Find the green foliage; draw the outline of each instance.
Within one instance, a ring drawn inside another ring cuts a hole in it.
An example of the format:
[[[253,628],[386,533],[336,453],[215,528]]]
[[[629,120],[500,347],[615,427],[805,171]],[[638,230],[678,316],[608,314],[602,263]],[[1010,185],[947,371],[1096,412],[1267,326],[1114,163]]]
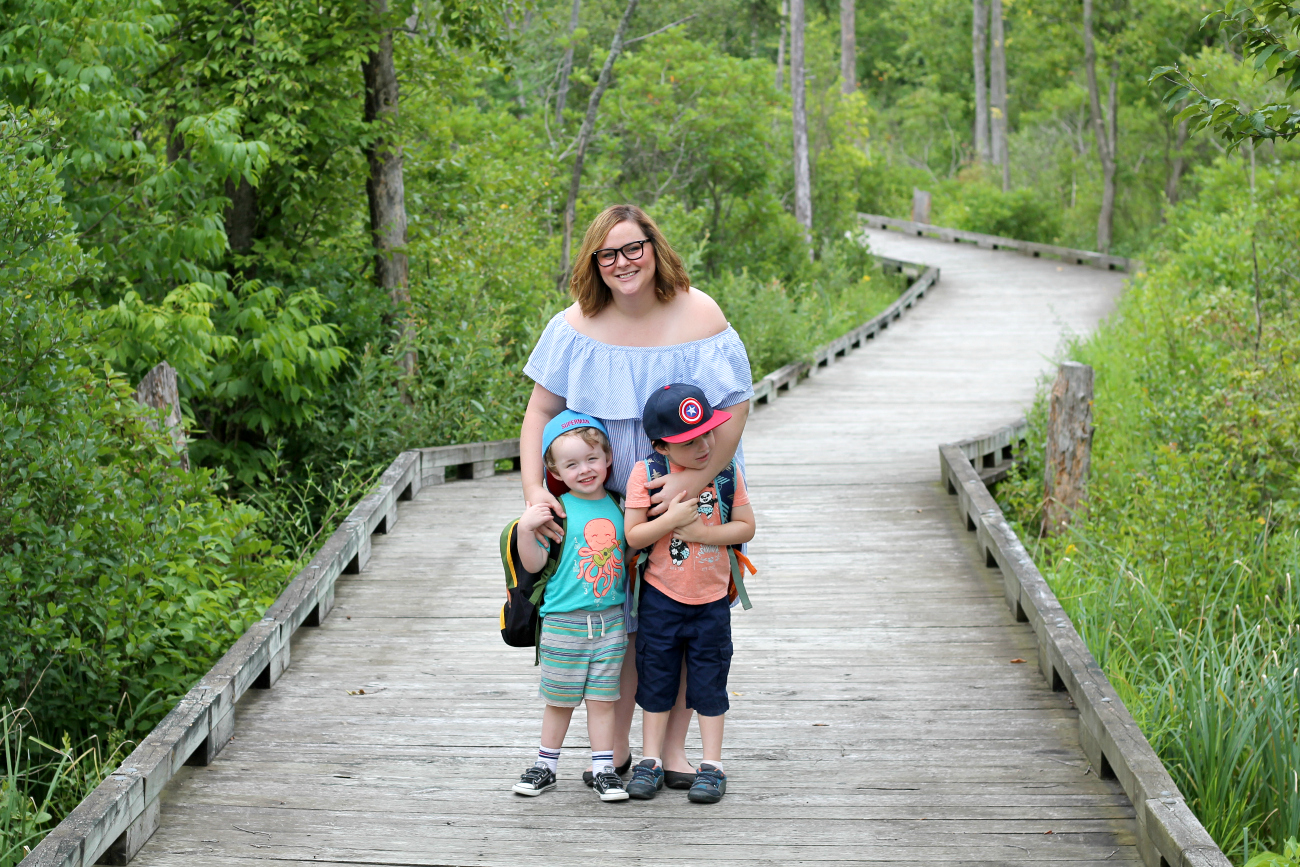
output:
[[[1279,849],[1300,823],[1295,773],[1300,766],[1300,587],[1300,369],[1294,252],[1300,239],[1300,171],[1285,165],[1259,171],[1253,196],[1241,163],[1224,159],[1199,173],[1200,197],[1177,207],[1110,321],[1093,337],[1074,346],[1070,357],[1095,367],[1095,434],[1087,513],[1077,518],[1068,537],[1037,540],[1043,467],[1036,449],[1019,477],[999,487],[998,495],[1071,617],[1206,827],[1225,851],[1240,852],[1251,843]],[[1041,401],[1033,417],[1032,442],[1043,442],[1046,410]]]
[[[1163,79],[1173,84],[1163,99],[1171,112],[1186,103],[1175,119],[1193,121],[1194,130],[1210,129],[1228,142],[1230,151],[1249,141],[1279,140],[1289,141],[1300,134],[1300,107],[1279,101],[1247,104],[1232,96],[1212,96],[1208,91],[1206,73],[1187,72],[1176,64],[1154,68],[1150,80]],[[1234,40],[1244,58],[1252,61],[1252,69],[1284,84],[1284,98],[1300,90],[1300,48],[1292,47],[1300,33],[1300,10],[1283,0],[1234,0],[1224,7],[1209,14],[1202,21],[1203,28],[1214,18],[1217,29],[1235,29]]]
[[[896,299],[906,285],[903,277],[885,274],[859,245],[841,239],[840,243],[826,246],[808,281],[790,285],[776,278],[761,280],[745,271],[726,273],[707,287],[745,343],[755,380],[789,363],[810,358],[813,349],[873,317]]]
[[[981,181],[976,171],[973,177],[942,185],[937,190],[932,223],[983,233],[1043,243],[1059,243],[1062,232],[1060,209],[1049,206],[1035,190],[1023,187],[1005,193],[990,183]]]
[[[1280,855],[1273,852],[1264,852],[1257,855],[1246,862],[1245,867],[1300,867],[1300,845],[1297,841],[1296,837],[1292,836],[1284,844],[1283,851]]]
[[[57,179],[63,156],[25,158],[48,147],[52,128],[45,116],[8,111],[0,119],[0,391],[0,629],[7,637],[0,649],[0,707],[24,707],[26,731],[51,742],[135,736],[147,731],[269,603],[286,577],[287,565],[257,531],[258,513],[223,499],[219,477],[209,470],[181,471],[169,435],[149,429],[152,414],[132,401],[129,384],[96,354],[90,341],[97,319],[63,291],[70,282],[93,275],[97,264],[78,247]],[[29,767],[19,773],[52,786],[80,763],[70,760],[45,774]],[[61,809],[75,803],[99,779],[87,771],[64,797]],[[7,803],[33,796],[30,787],[10,790]]]

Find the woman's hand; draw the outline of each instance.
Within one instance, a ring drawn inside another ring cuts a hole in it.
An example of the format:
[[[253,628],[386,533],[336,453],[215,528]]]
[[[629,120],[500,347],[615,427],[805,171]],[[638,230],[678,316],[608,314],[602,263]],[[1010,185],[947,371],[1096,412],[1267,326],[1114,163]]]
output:
[[[543,486],[537,485],[525,489],[525,499],[527,507],[525,517],[535,509],[545,509],[545,517],[535,525],[527,528],[531,532],[540,545],[549,546],[549,541],[563,542],[563,531],[555,517],[564,518],[566,514],[560,501]],[[521,531],[524,531],[524,518],[520,517]]]
[[[694,476],[702,474],[697,471],[684,470],[646,481],[646,487],[651,490],[651,506],[647,514],[653,517],[661,516],[670,508],[669,504],[679,496],[696,497],[701,489],[707,485],[707,481],[697,490],[692,490],[691,482]]]

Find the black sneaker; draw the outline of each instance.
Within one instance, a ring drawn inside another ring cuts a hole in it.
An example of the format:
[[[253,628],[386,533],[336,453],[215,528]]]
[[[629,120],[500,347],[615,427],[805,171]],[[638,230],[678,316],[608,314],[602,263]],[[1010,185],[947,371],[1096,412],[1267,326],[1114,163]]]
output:
[[[628,799],[629,795],[624,787],[621,779],[612,766],[606,766],[605,769],[594,775],[593,787],[602,801],[619,801]]]
[[[633,770],[632,778],[625,788],[630,798],[641,800],[651,800],[659,790],[663,788],[665,776],[663,767],[657,767],[652,759],[643,759]]]
[[[625,761],[614,770],[620,777],[626,775],[631,767],[632,763],[632,757],[630,753]],[[583,782],[588,787],[592,787],[594,780],[591,770],[585,770],[582,775]]]
[[[526,770],[512,789],[517,794],[527,796],[536,796],[556,787],[557,782],[555,774],[544,764],[539,763]]]
[[[688,794],[688,799],[693,802],[702,803],[718,803],[726,792],[726,777],[722,770],[708,763],[701,763],[698,768],[695,781]]]

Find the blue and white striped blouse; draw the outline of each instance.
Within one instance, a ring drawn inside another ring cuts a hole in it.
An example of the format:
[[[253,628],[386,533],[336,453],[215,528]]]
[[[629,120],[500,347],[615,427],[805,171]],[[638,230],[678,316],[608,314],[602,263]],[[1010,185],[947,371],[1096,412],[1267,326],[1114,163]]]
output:
[[[594,415],[603,421],[609,433],[614,456],[614,467],[606,487],[624,496],[628,477],[635,463],[652,450],[641,424],[641,411],[653,390],[673,382],[691,383],[702,389],[713,407],[727,407],[749,399],[753,395],[751,370],[745,348],[738,334],[730,326],[719,334],[693,342],[653,347],[630,347],[607,344],[576,331],[565,319],[563,311],[553,316],[532,352],[523,372],[544,388],[565,399],[569,409]],[[743,471],[743,451],[738,448],[735,459]]]

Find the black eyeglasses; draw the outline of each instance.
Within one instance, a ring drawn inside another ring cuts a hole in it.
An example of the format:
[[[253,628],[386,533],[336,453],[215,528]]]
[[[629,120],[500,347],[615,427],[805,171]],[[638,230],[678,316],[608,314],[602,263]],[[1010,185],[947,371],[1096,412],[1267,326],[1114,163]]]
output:
[[[647,238],[642,240],[630,243],[617,248],[605,248],[596,250],[592,254],[600,266],[609,267],[615,263],[620,251],[627,260],[632,261],[640,259],[644,252],[644,244],[653,242]]]

